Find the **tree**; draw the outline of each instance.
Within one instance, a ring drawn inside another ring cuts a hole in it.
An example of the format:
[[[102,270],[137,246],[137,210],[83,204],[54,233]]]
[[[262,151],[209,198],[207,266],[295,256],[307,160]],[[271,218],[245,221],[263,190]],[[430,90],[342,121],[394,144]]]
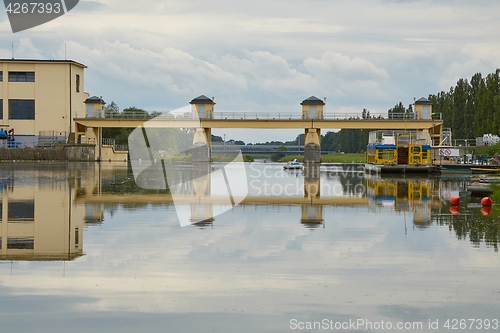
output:
[[[151,117],[149,113],[143,109],[138,108],[134,106],[130,107],[123,109],[122,115],[126,117],[139,118],[149,118]]]
[[[388,113],[389,119],[403,119],[406,112],[406,110],[402,103],[400,102],[397,104],[392,108],[388,110]]]
[[[112,102],[107,104],[104,109],[105,113],[105,117],[115,117],[119,115],[120,111],[118,106],[113,100]]]
[[[211,137],[211,141],[214,142],[223,142],[223,138],[219,136],[217,136],[212,134]]]
[[[451,118],[452,116],[452,126],[454,135],[461,138],[467,138],[469,124],[465,124],[465,117],[466,113],[467,101],[469,86],[467,80],[460,79],[457,83],[456,87],[453,91],[452,96],[453,104]]]

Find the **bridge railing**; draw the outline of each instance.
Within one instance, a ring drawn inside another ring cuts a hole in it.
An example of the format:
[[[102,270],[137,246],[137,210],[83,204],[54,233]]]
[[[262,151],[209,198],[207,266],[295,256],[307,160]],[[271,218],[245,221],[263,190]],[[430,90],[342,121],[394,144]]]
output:
[[[395,120],[399,121],[404,120],[416,120],[416,113],[372,113],[368,114],[362,113],[324,113],[319,118],[311,117],[306,117],[300,113],[294,112],[214,112],[212,119],[218,120],[310,120]],[[146,119],[150,120],[183,119],[208,119],[206,118],[199,118],[190,112],[182,115],[156,112],[151,113],[141,112],[106,112],[95,115],[90,115],[85,112],[77,112],[74,118],[101,119],[133,119],[142,120]]]

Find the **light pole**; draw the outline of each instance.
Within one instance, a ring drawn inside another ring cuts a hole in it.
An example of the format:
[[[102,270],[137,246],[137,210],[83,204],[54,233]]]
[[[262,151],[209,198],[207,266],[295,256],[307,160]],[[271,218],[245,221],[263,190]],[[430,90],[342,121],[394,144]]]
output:
[[[435,138],[434,136],[435,132],[434,125],[434,121],[433,117],[434,113],[431,113],[430,116],[431,116],[432,126],[431,133],[432,131],[431,138],[432,146],[436,145],[435,144]]]
[[[226,134],[223,134],[224,138],[223,143],[224,141],[223,145],[225,151],[226,141]]]

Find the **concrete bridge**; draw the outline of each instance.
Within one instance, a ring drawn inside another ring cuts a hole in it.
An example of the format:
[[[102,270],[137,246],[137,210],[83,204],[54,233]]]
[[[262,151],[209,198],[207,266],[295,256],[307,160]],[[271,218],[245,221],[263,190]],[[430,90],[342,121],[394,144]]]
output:
[[[423,97],[414,103],[415,112],[411,114],[392,114],[388,115],[376,114],[345,114],[335,113],[329,114],[324,112],[325,101],[312,96],[301,102],[302,113],[262,113],[214,112],[214,101],[203,95],[194,99],[189,103],[193,106],[190,114],[176,115],[166,114],[153,118],[146,114],[107,114],[99,109],[76,116],[74,120],[76,125],[75,139],[78,143],[84,135],[86,142],[102,142],[102,128],[139,128],[195,128],[193,145],[206,145],[206,150],[201,150],[193,157],[193,161],[211,161],[211,132],[212,128],[277,129],[304,129],[304,162],[320,162],[321,148],[321,129],[355,129],[410,130],[427,132],[433,145],[439,145],[441,140],[443,123],[442,119],[433,119],[432,103]],[[96,151],[96,160],[107,160],[109,156],[103,156],[102,145]]]

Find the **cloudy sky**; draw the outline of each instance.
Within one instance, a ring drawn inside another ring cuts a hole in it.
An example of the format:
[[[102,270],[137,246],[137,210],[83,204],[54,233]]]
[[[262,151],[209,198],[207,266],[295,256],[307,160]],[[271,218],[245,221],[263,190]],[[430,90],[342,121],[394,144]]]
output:
[[[384,112],[399,102],[410,104],[417,98],[449,89],[460,77],[469,78],[476,72],[487,74],[499,67],[500,51],[500,2],[496,0],[278,0],[271,1],[173,0],[115,0],[81,1],[66,15],[46,24],[16,34],[12,33],[5,11],[0,11],[0,58],[11,58],[13,42],[15,58],[64,59],[66,50],[67,58],[86,64],[85,90],[92,95],[102,95],[107,102],[114,101],[122,108],[135,106],[150,110],[166,111],[186,106],[191,99],[202,94],[216,99],[216,111],[282,112],[300,113],[300,101],[312,95],[327,99],[327,112],[359,112],[365,107],[373,113]],[[255,134],[220,129],[215,134],[222,134],[252,142],[277,139],[286,140],[293,139],[296,132],[264,130]]]

